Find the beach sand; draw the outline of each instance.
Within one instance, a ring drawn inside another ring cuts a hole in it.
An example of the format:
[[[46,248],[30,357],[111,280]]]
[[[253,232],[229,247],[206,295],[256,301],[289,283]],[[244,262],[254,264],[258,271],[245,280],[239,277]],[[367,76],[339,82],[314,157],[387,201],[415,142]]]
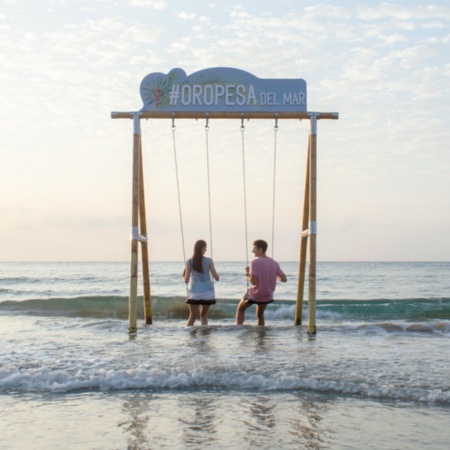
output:
[[[396,402],[339,397],[333,398],[301,393],[252,393],[195,391],[175,392],[152,392],[140,390],[116,393],[93,393],[5,395],[0,397],[2,403],[0,449],[32,448],[37,449],[102,449],[199,448],[250,449],[254,448],[269,449],[381,449],[420,449],[424,448],[447,449],[450,444],[450,410],[434,405],[419,405],[415,410]],[[430,447],[430,434],[435,437]]]

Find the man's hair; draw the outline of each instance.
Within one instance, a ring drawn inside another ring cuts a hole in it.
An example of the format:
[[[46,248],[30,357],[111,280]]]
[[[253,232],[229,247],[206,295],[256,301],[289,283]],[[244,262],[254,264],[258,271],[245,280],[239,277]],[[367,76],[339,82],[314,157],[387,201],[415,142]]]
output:
[[[268,246],[267,242],[263,240],[259,239],[253,242],[253,245],[259,249],[260,249],[265,253],[266,253]]]

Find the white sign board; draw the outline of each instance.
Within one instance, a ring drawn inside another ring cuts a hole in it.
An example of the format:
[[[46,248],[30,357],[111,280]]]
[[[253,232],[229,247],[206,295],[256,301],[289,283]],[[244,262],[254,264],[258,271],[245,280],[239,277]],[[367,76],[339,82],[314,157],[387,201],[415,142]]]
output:
[[[167,75],[162,73],[151,73],[142,80],[140,87],[140,92],[143,103],[142,111],[197,112],[252,112],[256,111],[273,112],[307,112],[307,101],[306,82],[302,79],[260,79],[249,73],[239,69],[219,67],[201,70],[188,76],[183,70],[178,68],[172,69]]]

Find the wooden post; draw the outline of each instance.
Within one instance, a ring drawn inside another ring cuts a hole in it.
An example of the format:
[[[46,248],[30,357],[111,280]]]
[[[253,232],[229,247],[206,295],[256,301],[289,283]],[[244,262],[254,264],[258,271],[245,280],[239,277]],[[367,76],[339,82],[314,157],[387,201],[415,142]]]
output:
[[[304,292],[306,261],[308,239],[309,205],[309,196],[310,188],[309,190],[310,178],[310,147],[311,145],[309,136],[307,153],[306,172],[305,180],[304,203],[303,211],[302,228],[301,238],[300,259],[298,273],[298,279],[297,296],[295,318],[294,325],[302,325],[302,316]],[[306,236],[302,234],[306,232]]]
[[[139,113],[134,113],[133,122],[134,127],[133,136],[133,166],[132,199],[132,214],[131,237],[131,251],[130,274],[129,303],[129,334],[136,333],[137,329],[137,292],[138,270],[138,248],[139,234],[138,230],[139,214],[139,194],[140,156],[141,144],[140,133],[140,118]]]
[[[317,125],[318,113],[311,113],[310,120],[310,199],[309,203],[310,209],[309,218],[310,216],[309,233],[309,270],[308,293],[308,334],[316,334],[316,259],[317,225],[316,218],[317,220]]]
[[[143,272],[144,306],[144,319],[146,324],[152,324],[152,311],[151,304],[150,281],[149,267],[148,248],[147,242],[141,241],[142,267]],[[146,212],[145,203],[144,175],[143,168],[142,141],[140,144],[140,185],[139,200],[140,222],[140,233],[142,237],[147,238]]]

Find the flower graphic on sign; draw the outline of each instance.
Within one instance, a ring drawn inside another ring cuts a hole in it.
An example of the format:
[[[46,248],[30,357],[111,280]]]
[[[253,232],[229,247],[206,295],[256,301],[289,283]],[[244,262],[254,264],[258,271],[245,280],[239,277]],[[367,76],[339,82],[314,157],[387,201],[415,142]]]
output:
[[[155,93],[154,98],[155,106],[158,107],[160,105],[162,97],[162,92],[160,88],[159,87],[155,89]]]
[[[159,108],[162,108],[169,105],[169,94],[172,84],[178,82],[177,72],[173,71],[167,75],[160,73],[158,73],[144,79],[141,88],[141,94],[148,110]]]

